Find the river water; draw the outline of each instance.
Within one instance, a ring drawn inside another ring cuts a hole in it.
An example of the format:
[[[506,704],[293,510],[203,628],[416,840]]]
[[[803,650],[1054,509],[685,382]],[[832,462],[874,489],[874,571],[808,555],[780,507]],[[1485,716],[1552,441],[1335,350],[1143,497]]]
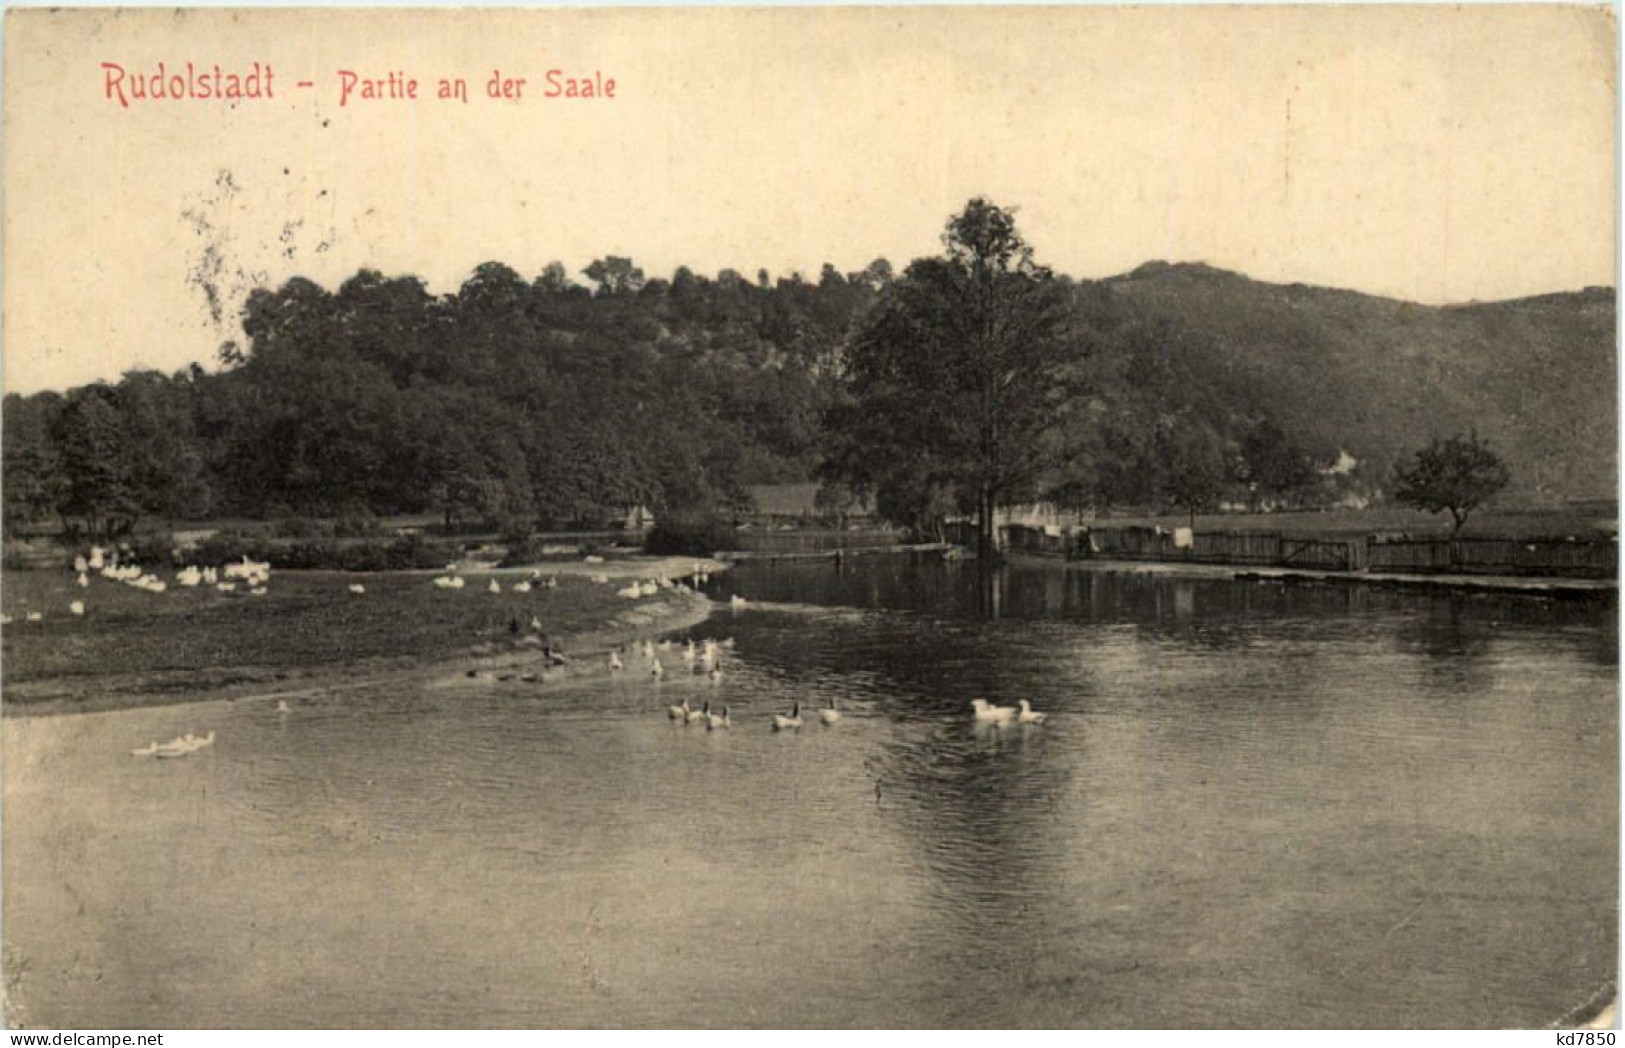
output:
[[[735,638],[719,683],[687,676],[675,649],[663,684],[631,671],[558,689],[460,682],[304,699],[282,714],[271,701],[220,702],[68,717],[4,719],[4,923],[7,989],[13,1019],[49,1027],[622,1026],[1502,1027],[1555,1024],[1616,979],[1619,811],[1616,608],[1608,605],[1109,573],[1034,564],[999,571],[899,560],[744,567],[714,582],[713,597],[746,596],[690,635]],[[1044,725],[977,731],[968,706],[974,696],[1046,710]],[[731,706],[731,731],[676,726],[665,709],[685,697]],[[213,729],[218,743],[180,761],[129,757],[132,746]],[[770,714],[836,700],[839,724],[772,733]]]

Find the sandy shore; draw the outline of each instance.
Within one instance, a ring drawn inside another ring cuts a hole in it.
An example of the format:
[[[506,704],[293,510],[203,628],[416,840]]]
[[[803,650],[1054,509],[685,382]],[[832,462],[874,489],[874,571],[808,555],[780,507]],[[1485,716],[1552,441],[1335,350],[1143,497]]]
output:
[[[554,633],[549,642],[570,661],[559,666],[543,654],[541,638],[529,636],[505,645],[481,644],[453,656],[419,657],[410,654],[280,672],[244,667],[189,670],[131,680],[108,677],[106,690],[87,695],[85,681],[76,682],[73,695],[31,696],[27,702],[9,701],[3,706],[6,717],[48,716],[217,701],[253,701],[325,696],[375,689],[473,680],[522,688],[551,688],[608,674],[608,653],[646,637],[657,637],[691,629],[707,620],[716,606],[709,598],[693,592],[667,591],[619,610],[603,628],[572,634]],[[645,558],[636,563],[620,562],[620,572],[604,571],[613,565],[581,565],[581,572],[551,571],[556,565],[544,565],[544,574],[606,574],[613,578],[648,577],[661,573],[650,565],[679,560],[686,575],[695,562],[692,558]]]

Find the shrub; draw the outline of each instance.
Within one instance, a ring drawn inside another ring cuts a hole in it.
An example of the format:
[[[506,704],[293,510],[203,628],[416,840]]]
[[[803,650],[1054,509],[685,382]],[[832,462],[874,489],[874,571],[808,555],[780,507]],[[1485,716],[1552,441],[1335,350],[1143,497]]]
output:
[[[365,505],[351,504],[341,508],[336,518],[330,525],[330,534],[340,538],[367,538],[381,535],[385,530],[383,525]]]
[[[662,517],[649,532],[645,540],[645,550],[651,554],[703,556],[732,548],[737,544],[733,527],[728,520],[713,514],[677,514]]]
[[[303,517],[290,517],[281,519],[273,523],[270,530],[276,537],[299,539],[309,539],[332,535],[332,528],[325,522]]]
[[[18,539],[8,538],[4,541],[3,554],[0,558],[0,569],[7,571],[24,570],[34,566],[35,559],[28,544]]]
[[[149,529],[137,530],[117,545],[124,560],[132,560],[143,567],[151,569],[174,566],[175,554],[175,542],[172,533],[166,529]]]
[[[500,525],[499,534],[499,541],[504,545],[511,547],[528,543],[535,533],[534,520],[516,517],[504,520]]]
[[[576,543],[566,543],[559,540],[546,540],[533,536],[524,541],[507,547],[507,552],[499,563],[499,567],[513,567],[545,561],[576,561],[587,552],[587,546]]]
[[[380,571],[438,568],[454,558],[456,554],[449,545],[432,541],[413,533],[390,539],[341,542],[327,538],[293,542],[280,542],[241,532],[221,532],[202,542],[188,559],[195,563],[216,565],[248,559],[268,562],[275,568],[290,570]]]
[[[241,560],[246,557],[252,560],[263,561],[269,558],[273,544],[263,536],[239,530],[223,529],[197,543],[189,559],[195,564],[217,565]]]

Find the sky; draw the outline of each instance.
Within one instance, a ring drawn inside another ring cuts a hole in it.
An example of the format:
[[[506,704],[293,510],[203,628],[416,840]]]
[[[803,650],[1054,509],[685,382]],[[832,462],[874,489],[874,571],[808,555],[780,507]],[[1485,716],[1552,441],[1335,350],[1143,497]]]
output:
[[[23,393],[214,360],[249,291],[301,275],[333,288],[362,267],[422,277],[433,292],[452,292],[481,261],[501,260],[529,278],[557,258],[575,273],[603,254],[629,255],[651,276],[690,269],[817,273],[826,261],[847,272],[883,256],[897,265],[936,251],[945,220],[975,194],[1012,207],[1039,260],[1078,278],[1111,276],[1153,259],[1205,262],[1265,280],[1337,286],[1429,303],[1498,299],[1616,282],[1615,24],[1603,7],[1346,7],[559,9],[546,11],[12,10],[5,26],[4,389]],[[191,62],[203,70],[273,69],[273,99],[118,100],[102,62],[123,66],[127,79]],[[419,80],[418,98],[340,99],[343,69],[376,80],[394,71]],[[614,98],[544,98],[548,72],[617,82]],[[495,73],[527,81],[520,98],[488,98],[485,86]],[[464,78],[468,102],[435,98],[439,78]]]

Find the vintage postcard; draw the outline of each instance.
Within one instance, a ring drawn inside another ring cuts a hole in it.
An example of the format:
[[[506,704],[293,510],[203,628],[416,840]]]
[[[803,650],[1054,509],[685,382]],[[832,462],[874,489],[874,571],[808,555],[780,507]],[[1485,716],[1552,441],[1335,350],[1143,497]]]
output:
[[[17,9],[5,25],[2,696],[4,1021],[41,1029],[653,1028],[1564,1029],[1615,1023],[1619,948],[1617,14],[1601,5],[489,9]]]

